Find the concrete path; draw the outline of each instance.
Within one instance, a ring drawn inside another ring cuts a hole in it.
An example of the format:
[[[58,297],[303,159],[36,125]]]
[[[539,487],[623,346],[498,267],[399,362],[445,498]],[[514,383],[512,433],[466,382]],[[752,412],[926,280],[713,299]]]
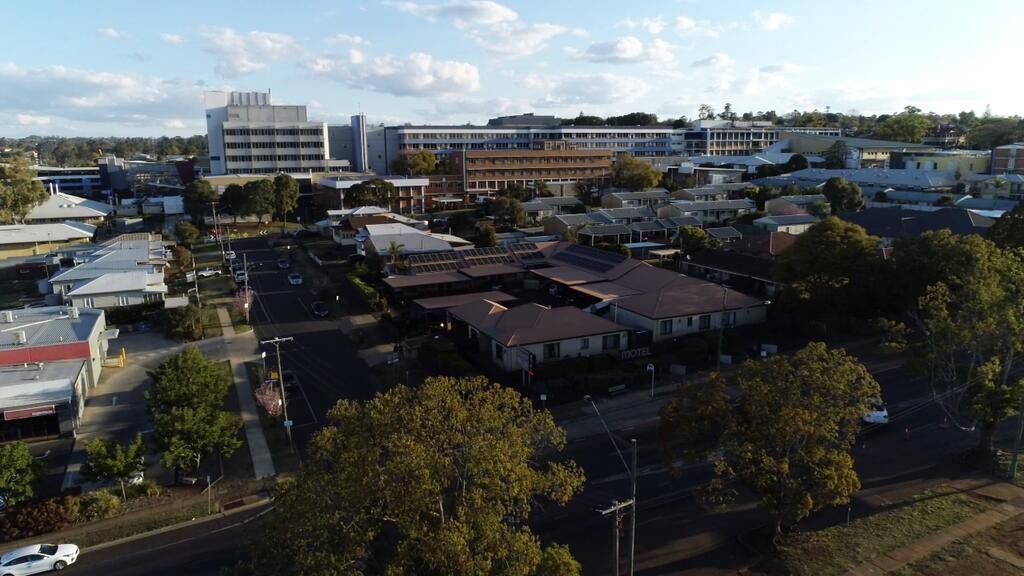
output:
[[[1024,488],[1007,483],[988,484],[971,491],[976,495],[1003,501],[996,506],[934,534],[929,535],[915,542],[889,552],[855,567],[847,572],[847,576],[874,576],[897,571],[910,564],[941,550],[956,541],[966,538],[990,528],[1004,521],[1024,513]]]
[[[236,335],[227,308],[220,307],[216,310],[222,327],[226,360],[230,362],[234,376],[236,390],[239,400],[240,410],[256,478],[276,475],[275,469],[270,451],[259,418],[258,408],[249,379],[246,367],[246,362],[258,362],[260,358],[257,354],[258,344],[255,334],[251,331]]]

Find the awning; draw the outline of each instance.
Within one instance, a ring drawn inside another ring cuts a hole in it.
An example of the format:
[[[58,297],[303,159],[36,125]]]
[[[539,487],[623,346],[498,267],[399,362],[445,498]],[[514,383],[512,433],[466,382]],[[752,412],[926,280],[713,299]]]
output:
[[[3,421],[10,421],[41,416],[51,415],[55,413],[55,405],[46,405],[37,407],[13,410],[3,412]]]

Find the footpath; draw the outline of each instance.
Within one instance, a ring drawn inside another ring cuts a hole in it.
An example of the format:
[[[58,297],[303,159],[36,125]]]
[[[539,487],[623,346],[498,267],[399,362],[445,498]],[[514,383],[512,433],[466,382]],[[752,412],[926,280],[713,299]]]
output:
[[[912,563],[925,558],[943,549],[954,542],[977,534],[1024,513],[1024,488],[1005,482],[994,483],[985,480],[981,485],[967,490],[972,494],[991,501],[999,501],[998,505],[957,524],[953,525],[910,544],[889,552],[855,567],[847,572],[847,576],[874,576],[898,571]],[[989,551],[991,555],[1020,568],[1024,568],[1024,558],[1013,552],[997,548]]]

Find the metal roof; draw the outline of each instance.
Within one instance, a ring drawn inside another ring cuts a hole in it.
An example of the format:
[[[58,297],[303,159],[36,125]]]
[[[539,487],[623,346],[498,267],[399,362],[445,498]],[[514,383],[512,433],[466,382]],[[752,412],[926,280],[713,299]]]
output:
[[[19,225],[8,225],[0,226],[0,245],[37,243],[64,242],[71,240],[92,238],[96,231],[96,226],[75,222],[59,223]]]
[[[71,307],[54,306],[48,307],[0,311],[0,349],[9,349],[15,347],[25,347],[42,346],[62,343],[79,342],[87,340],[103,317],[103,310],[88,308],[78,308],[78,318],[73,320],[70,316]],[[16,332],[25,332],[26,344],[16,344]],[[7,311],[11,313],[13,322],[4,322]]]
[[[59,405],[69,402],[74,394],[74,386],[85,365],[85,360],[66,360],[62,361],[33,363],[25,365],[5,366],[0,368],[0,411],[49,405]]]
[[[111,208],[108,204],[63,193],[57,192],[51,194],[40,204],[34,207],[25,217],[25,221],[42,220],[87,219],[104,217],[110,214]]]

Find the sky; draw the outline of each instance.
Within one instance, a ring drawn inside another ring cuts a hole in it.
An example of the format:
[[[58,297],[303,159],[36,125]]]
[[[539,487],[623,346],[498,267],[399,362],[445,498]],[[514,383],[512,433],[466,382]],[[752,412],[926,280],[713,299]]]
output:
[[[940,113],[990,109],[997,115],[1024,114],[1024,76],[1018,73],[1024,11],[1017,0],[823,2],[819,1],[553,0],[467,0],[261,1],[91,2],[34,0],[5,6],[5,51],[0,56],[0,135],[135,136],[204,134],[203,90],[272,91],[275,104],[307,104],[310,120],[347,124],[351,115],[363,111],[369,123],[482,123],[492,116],[531,112],[571,117],[581,113],[605,116],[639,111],[656,113],[660,118],[694,117],[702,102],[719,109],[729,101],[734,111],[813,109],[873,114],[898,112],[908,105]]]

